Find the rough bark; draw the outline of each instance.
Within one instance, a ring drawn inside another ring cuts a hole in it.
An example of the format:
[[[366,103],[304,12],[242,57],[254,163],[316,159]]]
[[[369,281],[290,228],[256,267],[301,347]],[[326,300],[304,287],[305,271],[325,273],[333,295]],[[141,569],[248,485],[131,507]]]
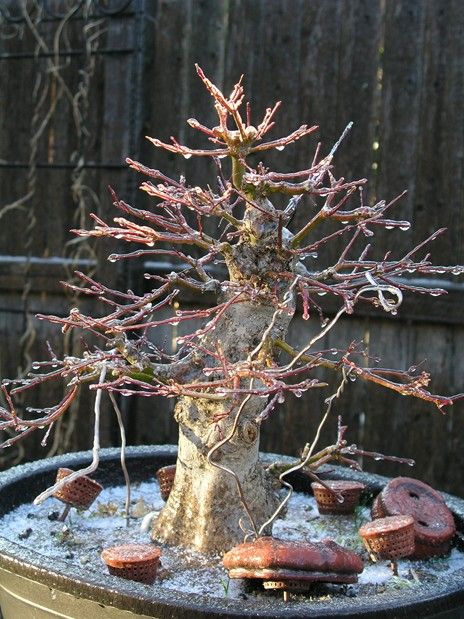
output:
[[[180,429],[177,468],[174,486],[166,505],[153,525],[152,535],[155,540],[192,547],[205,552],[223,552],[242,541],[246,533],[260,528],[274,512],[278,504],[274,483],[259,462],[259,444],[260,426],[256,419],[269,399],[255,394],[245,401],[241,394],[235,400],[231,397],[221,400],[202,398],[181,397],[176,405],[175,417]],[[230,363],[245,362],[260,343],[264,344],[254,358],[257,364],[272,363],[272,348],[268,344],[274,339],[284,339],[294,310],[293,297],[284,311],[276,312],[276,305],[269,303],[268,292],[260,298],[259,291],[272,285],[281,303],[289,287],[288,281],[277,281],[269,275],[293,268],[285,242],[280,243],[275,219],[268,217],[275,212],[270,202],[262,200],[263,210],[251,209],[245,216],[253,242],[248,238],[237,244],[226,258],[231,282],[249,282],[256,293],[244,294],[243,300],[230,306],[215,326],[214,330],[205,335],[202,343],[210,350],[221,350]],[[207,457],[210,450],[228,436],[229,440]],[[251,385],[249,380],[240,382],[239,388],[245,389]],[[221,301],[230,299],[231,291],[223,292]],[[267,337],[262,336],[271,323],[273,327]],[[252,387],[259,388],[260,380],[253,380]],[[209,376],[209,380],[214,380],[214,374]],[[244,499],[239,495],[239,485]]]
[[[208,450],[219,438],[205,417],[211,418],[207,406],[201,406],[187,398],[183,398],[177,403],[176,414],[180,426],[179,447],[175,484],[167,503],[154,525],[153,538],[170,543],[188,546],[204,552],[223,552],[244,539],[244,531],[252,530],[250,521],[239,495],[236,478],[229,473],[211,464],[206,458]],[[255,523],[259,526],[265,522],[277,507],[277,499],[270,479],[258,461],[259,429],[249,418],[260,411],[260,405],[257,401],[246,412],[233,441],[228,443],[214,454],[214,462],[233,471],[238,478],[246,503]]]

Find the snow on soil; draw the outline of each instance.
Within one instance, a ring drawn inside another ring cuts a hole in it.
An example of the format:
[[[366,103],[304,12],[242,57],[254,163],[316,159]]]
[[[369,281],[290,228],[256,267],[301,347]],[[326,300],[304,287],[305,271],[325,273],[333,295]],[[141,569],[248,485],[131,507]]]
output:
[[[15,543],[34,548],[36,552],[52,558],[56,557],[78,567],[90,565],[96,570],[107,572],[100,558],[101,550],[106,546],[128,543],[150,543],[149,532],[140,530],[142,521],[150,512],[158,512],[163,506],[157,481],[136,484],[132,489],[131,516],[128,528],[124,516],[125,487],[111,487],[104,489],[90,509],[84,512],[72,510],[65,523],[56,520],[64,505],[54,498],[37,507],[30,504],[22,505],[2,518],[2,535]],[[317,540],[328,538],[361,554],[365,561],[365,568],[356,585],[334,588],[350,595],[371,595],[394,589],[426,586],[464,567],[464,553],[454,548],[448,557],[424,561],[400,560],[398,576],[394,576],[387,562],[370,563],[357,532],[360,526],[370,519],[368,507],[359,507],[353,516],[320,516],[313,497],[295,492],[290,500],[285,517],[275,522],[273,532],[276,537],[291,540]],[[250,594],[248,585],[241,580],[229,580],[219,557],[206,556],[193,551],[163,546],[160,569],[154,587],[218,597],[239,598]],[[334,587],[317,585],[311,599],[333,592]]]

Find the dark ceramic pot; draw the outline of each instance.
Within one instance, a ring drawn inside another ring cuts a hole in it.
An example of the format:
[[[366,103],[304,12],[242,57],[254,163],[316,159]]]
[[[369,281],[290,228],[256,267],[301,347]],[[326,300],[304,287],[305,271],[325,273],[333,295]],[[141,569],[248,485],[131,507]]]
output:
[[[140,619],[144,617],[179,619],[259,617],[263,619],[308,617],[315,618],[351,617],[383,619],[436,617],[442,619],[455,619],[464,617],[464,569],[456,572],[427,587],[393,591],[375,598],[342,596],[316,602],[285,603],[274,596],[256,598],[250,595],[244,600],[211,597],[172,591],[112,577],[89,568],[80,570],[56,559],[50,559],[0,536],[0,603],[5,619],[20,619],[32,617],[36,619],[66,618],[79,619],[87,617],[94,619]],[[30,502],[45,487],[53,483],[57,468],[66,467],[77,469],[87,464],[92,456],[87,452],[62,456],[21,466],[0,474],[0,517],[25,502]],[[130,448],[126,457],[133,482],[153,479],[153,470],[175,462],[176,449],[171,446]],[[119,464],[119,449],[103,449],[101,456],[101,465],[94,477],[103,485],[122,484],[123,478]],[[330,478],[353,479],[366,484],[366,493],[377,494],[387,482],[386,478],[343,470],[334,475],[332,466]],[[458,529],[462,530],[464,525],[464,501],[450,496],[445,497],[456,518]],[[297,476],[292,480],[297,490],[308,488],[307,478]],[[270,455],[262,458],[273,460],[278,457]]]

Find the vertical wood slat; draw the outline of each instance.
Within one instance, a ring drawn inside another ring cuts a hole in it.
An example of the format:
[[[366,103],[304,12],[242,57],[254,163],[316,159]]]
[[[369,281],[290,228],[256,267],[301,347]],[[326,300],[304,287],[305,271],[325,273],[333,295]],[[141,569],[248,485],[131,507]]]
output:
[[[415,204],[413,216],[417,224],[413,240],[417,241],[444,225],[448,228],[447,233],[432,246],[433,255],[440,258],[440,264],[462,263],[464,259],[463,233],[464,217],[462,206],[464,197],[464,117],[463,110],[464,88],[464,73],[462,65],[464,52],[464,16],[461,2],[440,0],[424,3],[426,10],[425,37],[423,51],[423,103],[419,112],[420,123],[418,139],[419,145],[417,156]]]
[[[379,66],[379,85],[381,89],[379,112],[379,132],[378,141],[380,146],[376,179],[376,192],[378,199],[391,200],[406,190],[407,194],[389,211],[388,216],[411,221],[414,209],[416,185],[416,171],[419,142],[420,108],[423,103],[423,55],[426,3],[400,1],[385,4],[385,10],[381,59]],[[394,235],[395,256],[411,247],[412,233],[386,232],[380,236],[377,256],[381,255],[390,247]],[[416,230],[419,222],[415,221],[414,226]]]
[[[399,0],[393,3],[386,2],[384,46],[382,62],[382,100],[380,120],[380,153],[378,187],[378,194],[386,199],[391,199],[406,189],[409,194],[402,200],[401,213],[404,219],[409,219],[413,212],[416,184],[415,174],[418,149],[419,115],[421,103],[423,80],[423,49],[425,14],[425,3]]]
[[[322,153],[327,153],[341,134],[348,122],[353,121],[353,127],[336,154],[334,161],[335,175],[350,180],[364,178],[373,181],[372,163],[373,159],[372,146],[376,129],[375,105],[377,94],[377,78],[381,24],[381,3],[358,0],[354,2],[311,2],[311,10],[305,11],[302,34],[301,73],[301,94],[300,117],[320,125],[319,136],[322,143]],[[327,265],[335,263],[347,239],[341,238],[333,241],[324,248],[323,259]],[[295,216],[295,228],[300,228],[308,214],[308,207]],[[364,191],[366,201],[373,192],[369,183]],[[305,161],[300,161],[300,167],[307,165],[308,155]],[[353,204],[360,203],[357,196],[352,199]],[[299,144],[300,158],[305,149]]]
[[[339,174],[345,175],[348,179],[369,176],[372,160],[371,149],[375,122],[373,106],[376,92],[376,77],[378,65],[378,52],[381,27],[381,2],[360,0],[353,2],[314,2],[305,7],[301,31],[300,108],[300,117],[306,121],[320,125],[319,133],[326,153],[337,139],[348,122],[353,120],[354,126],[344,145],[340,148],[336,158],[336,168]]]

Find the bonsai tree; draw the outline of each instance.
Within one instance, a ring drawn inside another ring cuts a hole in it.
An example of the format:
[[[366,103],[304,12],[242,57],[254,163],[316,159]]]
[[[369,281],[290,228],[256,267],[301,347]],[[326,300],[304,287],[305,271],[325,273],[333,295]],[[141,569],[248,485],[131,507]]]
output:
[[[456,399],[432,394],[428,389],[429,375],[424,371],[360,367],[355,344],[329,352],[319,349],[320,341],[344,314],[351,314],[359,303],[369,303],[394,315],[405,291],[442,295],[442,289],[420,289],[400,277],[413,271],[423,274],[436,272],[422,248],[444,231],[440,230],[397,259],[389,253],[381,260],[370,258],[370,244],[359,250],[363,237],[373,237],[375,228],[408,228],[410,223],[389,218],[388,213],[397,200],[366,205],[361,198],[365,179],[348,181],[335,175],[332,159],[343,136],[325,157],[319,145],[308,168],[289,173],[268,170],[262,162],[253,167],[249,156],[282,149],[313,133],[318,127],[303,125],[285,137],[266,141],[280,103],[266,110],[260,124],[252,125],[250,105],[245,103],[241,79],[227,98],[197,67],[197,73],[212,97],[218,118],[217,126],[209,128],[190,118],[189,125],[204,134],[212,146],[195,150],[172,139],[169,144],[150,138],[153,145],[181,156],[211,158],[217,166],[217,188],[189,186],[184,178],[174,179],[128,158],[128,165],[148,178],[140,188],[154,199],[152,211],[137,209],[112,194],[118,214],[110,224],[93,215],[94,229],[73,231],[78,235],[121,239],[131,245],[128,253],[109,255],[110,261],[150,255],[168,256],[179,262],[179,270],[160,276],[146,276],[154,282],[153,290],[143,294],[113,290],[81,273],[82,286],[65,284],[78,292],[104,301],[109,311],[103,316],[86,315],[73,307],[67,317],[39,316],[62,326],[63,330],[78,329],[98,340],[81,358],[69,357],[40,364],[27,380],[4,382],[3,390],[7,406],[1,410],[0,429],[12,428],[17,434],[2,444],[8,446],[38,428],[49,428],[64,414],[83,385],[96,390],[94,464],[77,475],[93,469],[98,459],[98,424],[100,400],[105,391],[118,411],[114,394],[177,398],[174,415],[179,427],[179,446],[175,484],[166,505],[153,524],[152,538],[205,551],[222,551],[241,541],[247,532],[257,535],[268,532],[279,509],[274,477],[258,462],[260,427],[284,399],[327,386],[314,375],[321,366],[341,373],[341,389],[349,373],[404,395],[424,399],[441,409]],[[17,417],[13,396],[51,379],[65,379],[68,388],[61,402],[26,419]],[[313,444],[305,447],[300,463],[310,471],[332,458],[352,465],[348,455],[358,451],[344,440],[344,427],[340,426],[337,443],[315,454]],[[177,339],[178,352],[163,351],[152,343],[149,335],[160,326],[201,319],[204,325]],[[285,341],[289,328],[300,298],[303,318],[321,325],[317,333],[295,350]],[[178,310],[173,302],[184,288],[214,295],[216,302],[206,309]],[[334,239],[344,239],[343,249],[334,265],[319,266],[315,254]],[[308,195],[312,198],[305,225],[292,233],[287,226]],[[318,295],[327,293],[339,301],[338,312],[326,319]],[[222,259],[228,272],[221,278],[211,266]],[[217,221],[217,235],[205,232],[207,219]],[[440,267],[440,272],[463,272],[461,267]],[[275,197],[284,196],[285,206],[277,208]],[[170,309],[168,318],[159,314]]]

